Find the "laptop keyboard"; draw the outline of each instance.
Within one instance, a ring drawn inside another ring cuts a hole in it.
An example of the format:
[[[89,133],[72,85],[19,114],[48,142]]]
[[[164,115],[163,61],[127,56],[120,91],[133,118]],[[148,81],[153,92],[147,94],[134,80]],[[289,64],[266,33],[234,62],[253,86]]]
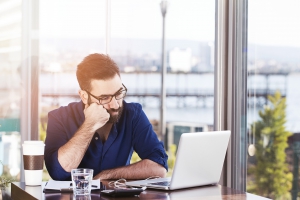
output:
[[[164,181],[160,182],[148,183],[148,185],[155,185],[168,186],[170,185],[170,181]]]

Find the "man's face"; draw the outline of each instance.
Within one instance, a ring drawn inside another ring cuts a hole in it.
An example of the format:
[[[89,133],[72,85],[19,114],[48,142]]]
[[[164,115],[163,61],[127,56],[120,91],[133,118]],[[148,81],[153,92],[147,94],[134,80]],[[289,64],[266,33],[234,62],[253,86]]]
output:
[[[110,117],[108,123],[114,123],[118,122],[118,121],[121,116],[123,109],[123,99],[116,100],[115,96],[111,96],[114,95],[119,94],[124,88],[122,84],[122,82],[119,76],[115,74],[115,77],[111,79],[107,80],[92,80],[91,82],[91,86],[92,90],[87,92],[91,92],[90,93],[98,98],[102,99],[101,102],[100,102],[110,115]],[[89,94],[88,103],[88,104],[95,103],[99,103],[99,100],[90,95]],[[112,100],[109,103],[103,104],[104,101],[106,101],[110,99]]]

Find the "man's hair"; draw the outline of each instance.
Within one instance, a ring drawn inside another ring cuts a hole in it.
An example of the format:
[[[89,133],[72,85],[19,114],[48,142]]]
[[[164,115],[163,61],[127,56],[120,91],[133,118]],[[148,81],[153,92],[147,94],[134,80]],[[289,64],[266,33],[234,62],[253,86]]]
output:
[[[77,70],[76,74],[79,85],[82,90],[86,90],[90,91],[91,89],[91,84],[90,84],[92,80],[107,80],[113,78],[116,74],[120,76],[120,74],[119,69],[117,65],[108,55],[95,53],[96,54],[91,54],[84,58],[82,62],[77,66]]]

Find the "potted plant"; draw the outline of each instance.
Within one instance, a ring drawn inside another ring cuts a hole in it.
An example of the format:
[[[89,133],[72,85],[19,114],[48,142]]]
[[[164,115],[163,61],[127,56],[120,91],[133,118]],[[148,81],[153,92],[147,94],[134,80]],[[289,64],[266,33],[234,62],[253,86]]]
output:
[[[0,197],[2,197],[2,199],[5,199],[5,190],[7,186],[8,188],[8,184],[9,184],[14,181],[12,179],[8,179],[2,176],[0,176]],[[2,162],[0,160],[1,165],[4,166]]]

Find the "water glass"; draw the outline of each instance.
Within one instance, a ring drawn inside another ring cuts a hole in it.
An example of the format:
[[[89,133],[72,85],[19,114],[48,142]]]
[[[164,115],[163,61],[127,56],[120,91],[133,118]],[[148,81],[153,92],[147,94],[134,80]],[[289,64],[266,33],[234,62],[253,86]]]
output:
[[[77,195],[73,194],[73,200],[91,200],[91,195]]]
[[[88,169],[80,168],[78,169],[73,169],[71,170],[71,174],[73,190],[73,194],[76,195],[89,195],[91,192],[91,187],[93,175],[93,169]]]

